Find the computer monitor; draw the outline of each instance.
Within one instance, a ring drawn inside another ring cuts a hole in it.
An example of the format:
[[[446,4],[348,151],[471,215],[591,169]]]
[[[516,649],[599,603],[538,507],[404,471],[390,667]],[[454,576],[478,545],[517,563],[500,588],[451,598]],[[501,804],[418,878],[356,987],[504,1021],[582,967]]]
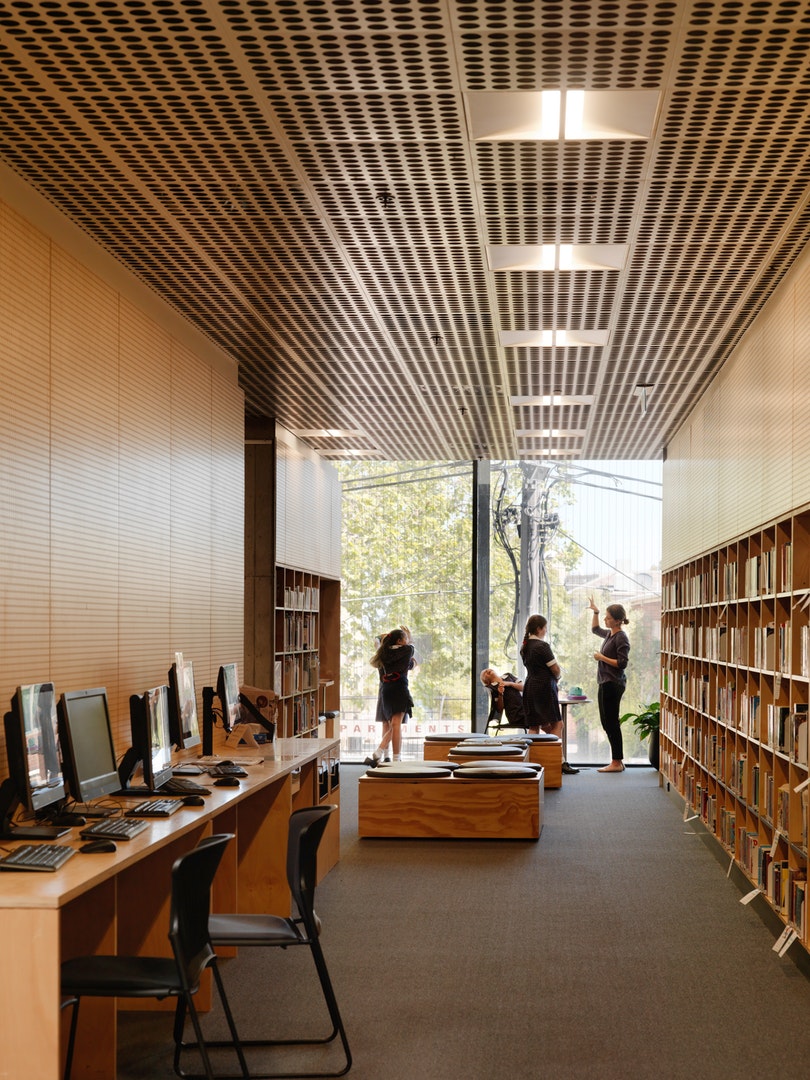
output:
[[[178,749],[197,747],[201,742],[201,734],[198,719],[196,695],[192,662],[183,658],[183,654],[178,652],[168,674],[169,682],[169,717],[171,742]]]
[[[62,834],[66,830],[52,827],[28,826],[13,828],[10,819],[19,803],[32,814],[39,814],[65,799],[65,787],[60,756],[55,689],[52,682],[18,686],[11,700],[11,709],[4,718],[9,775],[0,792],[0,830],[5,838],[13,833],[15,838],[45,839]]]
[[[219,697],[222,714],[223,725],[226,731],[230,732],[235,725],[239,723],[241,716],[239,700],[239,689],[237,663],[231,663],[220,666],[217,683],[217,696]]]
[[[127,764],[120,769],[122,787],[126,788],[139,762],[142,768],[144,788],[155,792],[172,777],[171,758],[172,746],[169,728],[169,688],[165,684],[130,697],[130,712],[132,743],[131,755],[127,755]]]
[[[65,776],[69,792],[75,801],[84,803],[119,790],[120,782],[109,715],[106,688],[93,688],[62,693],[58,708],[58,724]]]

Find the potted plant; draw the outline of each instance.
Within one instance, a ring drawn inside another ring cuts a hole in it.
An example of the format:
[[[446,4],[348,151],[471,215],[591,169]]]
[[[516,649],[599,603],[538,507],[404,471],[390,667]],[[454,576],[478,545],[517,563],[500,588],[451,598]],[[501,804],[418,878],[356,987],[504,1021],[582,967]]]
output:
[[[650,763],[655,769],[659,769],[659,740],[660,718],[660,701],[656,700],[640,707],[636,712],[627,712],[620,717],[620,723],[630,722],[635,729],[640,739],[650,738],[648,754]]]

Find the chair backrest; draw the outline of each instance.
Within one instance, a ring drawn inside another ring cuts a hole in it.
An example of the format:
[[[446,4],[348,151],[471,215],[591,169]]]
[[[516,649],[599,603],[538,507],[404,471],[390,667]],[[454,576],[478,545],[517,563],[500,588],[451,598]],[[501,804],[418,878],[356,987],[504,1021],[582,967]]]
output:
[[[210,942],[208,926],[212,883],[226,846],[235,834],[219,834],[204,839],[194,848],[180,856],[172,867],[172,891],[169,935],[177,962],[185,973],[189,988],[196,986],[202,972],[216,956]]]
[[[317,931],[317,922],[314,912],[314,895],[317,878],[317,852],[330,816],[339,808],[331,803],[320,806],[302,808],[293,812],[290,817],[288,839],[287,868],[287,879],[292,896],[308,934],[313,936]]]

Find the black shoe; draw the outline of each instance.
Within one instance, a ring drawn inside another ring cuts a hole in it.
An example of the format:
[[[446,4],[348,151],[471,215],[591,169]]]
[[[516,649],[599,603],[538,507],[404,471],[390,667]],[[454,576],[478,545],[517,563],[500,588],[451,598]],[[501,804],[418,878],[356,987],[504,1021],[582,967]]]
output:
[[[378,760],[372,757],[365,757],[364,764],[373,768],[376,768],[379,763]]]
[[[569,775],[577,774],[580,770],[571,766],[568,762],[562,762],[562,773]]]

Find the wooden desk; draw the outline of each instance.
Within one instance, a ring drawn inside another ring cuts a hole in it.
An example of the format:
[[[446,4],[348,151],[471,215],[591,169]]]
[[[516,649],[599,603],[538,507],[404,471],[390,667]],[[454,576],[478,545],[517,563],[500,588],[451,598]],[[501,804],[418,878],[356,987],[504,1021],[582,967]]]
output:
[[[56,1080],[61,1076],[64,1041],[60,1049],[60,961],[68,957],[96,953],[172,955],[168,939],[170,873],[174,859],[209,835],[232,831],[236,839],[228,846],[214,883],[212,902],[215,911],[290,913],[291,902],[286,879],[287,830],[291,811],[302,806],[339,802],[338,777],[339,739],[277,739],[275,760],[250,767],[239,788],[213,788],[203,807],[184,807],[167,819],[150,819],[150,827],[109,854],[77,854],[55,873],[0,872],[0,953],[3,957],[4,978],[0,981],[0,1080]],[[116,1076],[116,1014],[113,1000],[89,999],[83,1003],[76,1050],[76,1072],[88,1080],[110,1080]],[[339,814],[334,814],[324,839],[319,871],[324,874],[339,856]],[[79,828],[57,842],[80,847]],[[128,1006],[167,1007],[167,1002],[126,1002]],[[200,1006],[206,1008],[211,988],[200,990]],[[241,756],[233,749],[216,749],[224,756]]]

